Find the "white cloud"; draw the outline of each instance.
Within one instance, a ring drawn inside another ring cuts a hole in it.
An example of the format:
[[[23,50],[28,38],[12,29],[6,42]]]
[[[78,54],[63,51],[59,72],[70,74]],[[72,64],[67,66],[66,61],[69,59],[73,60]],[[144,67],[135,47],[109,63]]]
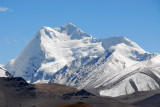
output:
[[[12,12],[14,10],[4,7],[0,7],[0,12],[4,12],[8,11]]]
[[[4,8],[0,7],[0,11],[5,12],[9,9],[8,8]]]

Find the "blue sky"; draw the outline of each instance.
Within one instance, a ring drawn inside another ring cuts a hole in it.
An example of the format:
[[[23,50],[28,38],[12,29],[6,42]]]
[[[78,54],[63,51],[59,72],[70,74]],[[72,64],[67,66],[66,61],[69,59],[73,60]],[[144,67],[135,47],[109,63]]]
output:
[[[135,42],[144,49],[149,52],[153,52],[160,53],[160,0],[0,0],[0,64],[5,64],[11,59],[15,58],[22,51],[24,47],[33,36],[37,32],[40,27],[44,26],[48,26],[53,28],[59,26],[63,25],[69,22],[73,23],[79,28],[97,38],[106,38],[112,36],[125,36],[131,40]]]

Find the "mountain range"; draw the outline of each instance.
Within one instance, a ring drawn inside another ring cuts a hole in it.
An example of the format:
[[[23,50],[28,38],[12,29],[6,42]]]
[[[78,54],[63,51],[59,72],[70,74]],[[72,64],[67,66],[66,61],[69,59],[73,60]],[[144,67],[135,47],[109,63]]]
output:
[[[25,79],[28,83],[34,83],[32,84],[41,83],[57,83],[62,84],[80,89],[84,89],[96,95],[105,96],[110,96],[114,97],[122,95],[125,95],[141,91],[154,90],[158,90],[160,87],[160,54],[156,53],[151,53],[147,52],[140,47],[134,42],[125,37],[120,36],[107,38],[103,39],[97,39],[79,29],[74,25],[70,23],[56,28],[42,27],[35,35],[32,39],[23,50],[18,57],[10,61],[5,65],[5,69],[15,77],[21,77]]]

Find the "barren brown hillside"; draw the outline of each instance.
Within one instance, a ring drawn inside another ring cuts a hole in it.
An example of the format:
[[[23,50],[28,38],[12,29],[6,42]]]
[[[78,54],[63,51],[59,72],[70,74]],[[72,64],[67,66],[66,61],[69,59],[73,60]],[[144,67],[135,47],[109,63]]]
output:
[[[62,85],[56,84],[33,84],[29,84],[21,78],[0,78],[0,107],[55,107],[61,105],[68,104],[72,104],[76,103],[77,107],[79,107],[79,105],[84,105],[87,107],[90,105],[94,107],[132,107],[134,106],[124,103],[123,103],[112,98],[106,97],[99,97],[92,94],[84,90],[79,91],[77,89]],[[76,102],[83,102],[87,104],[80,104]],[[71,107],[74,105],[66,105],[63,107],[67,106]]]

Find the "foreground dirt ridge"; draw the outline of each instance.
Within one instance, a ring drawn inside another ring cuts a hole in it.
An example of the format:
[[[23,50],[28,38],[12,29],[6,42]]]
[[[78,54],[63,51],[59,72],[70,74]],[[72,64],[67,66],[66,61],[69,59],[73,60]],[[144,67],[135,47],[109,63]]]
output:
[[[117,98],[106,97],[102,97],[94,95],[90,93],[85,90],[77,90],[77,89],[62,85],[53,83],[51,84],[28,84],[24,79],[20,78],[0,78],[0,107],[135,107],[134,104],[138,107],[141,105],[141,107],[146,107],[142,105],[143,103],[142,101],[146,101],[145,100],[143,100],[147,98],[143,96],[151,97],[157,93],[160,93],[160,91],[148,92],[138,93],[126,96],[121,96]],[[151,102],[151,100],[155,98],[158,99],[158,98],[160,99],[160,98],[157,94],[157,96],[152,98],[152,99],[146,100]],[[159,105],[160,105],[158,102],[156,107],[160,107]],[[151,106],[145,106],[148,107],[153,107]],[[140,103],[137,102],[141,101]],[[159,100],[155,100],[158,101],[160,101]]]

